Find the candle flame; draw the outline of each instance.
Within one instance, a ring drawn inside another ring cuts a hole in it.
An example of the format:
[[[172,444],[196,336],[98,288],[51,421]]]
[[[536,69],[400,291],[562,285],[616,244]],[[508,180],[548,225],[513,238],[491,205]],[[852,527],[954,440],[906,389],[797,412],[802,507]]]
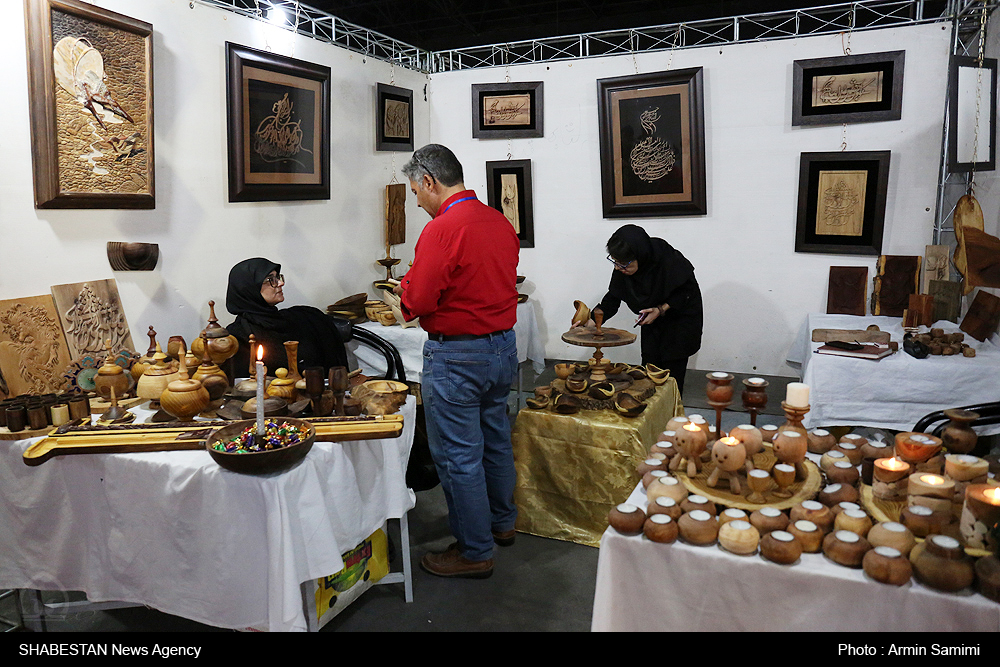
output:
[[[263,347],[262,345],[258,345],[257,352],[257,361],[261,361],[263,357]]]
[[[886,469],[896,471],[904,469],[908,464],[902,461],[897,459],[896,457],[892,457],[884,462],[883,465]]]
[[[683,426],[683,428],[689,431],[699,431],[702,429],[696,424],[692,423],[688,423]]]
[[[721,437],[720,441],[729,446],[733,446],[740,445],[740,441],[736,438],[731,436],[726,436],[722,438]]]
[[[932,485],[939,485],[944,483],[944,479],[938,476],[934,475],[924,475],[919,478],[923,482]]]
[[[984,490],[983,493],[987,500],[991,504],[1000,504],[1000,487],[995,487],[993,488]]]

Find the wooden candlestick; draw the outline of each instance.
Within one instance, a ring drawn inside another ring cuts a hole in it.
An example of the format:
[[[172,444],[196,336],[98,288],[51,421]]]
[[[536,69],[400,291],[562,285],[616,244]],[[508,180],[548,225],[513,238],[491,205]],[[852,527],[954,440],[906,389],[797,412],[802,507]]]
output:
[[[810,405],[798,406],[790,404],[785,400],[781,404],[786,416],[786,421],[778,430],[795,430],[801,432],[803,436],[807,436],[807,431],[802,425],[803,418],[810,410]]]
[[[706,393],[709,404],[716,410],[716,429],[720,437],[723,432],[721,425],[721,419],[722,413],[731,403],[734,389],[731,385],[734,378],[731,374],[723,372],[712,372],[707,374],[707,380]]]
[[[766,407],[768,400],[766,389],[769,383],[762,378],[755,377],[743,379],[745,388],[742,393],[743,406],[751,415],[751,425],[756,425],[757,415]]]
[[[872,486],[873,496],[885,500],[897,500],[906,497],[908,476],[912,468],[908,463],[894,457],[889,459],[878,459],[874,462]]]

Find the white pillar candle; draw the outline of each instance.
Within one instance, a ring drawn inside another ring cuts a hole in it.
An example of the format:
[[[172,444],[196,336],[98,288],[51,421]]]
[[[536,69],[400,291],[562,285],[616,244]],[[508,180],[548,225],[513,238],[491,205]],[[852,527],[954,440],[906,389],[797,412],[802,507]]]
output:
[[[257,351],[256,374],[256,432],[259,436],[264,434],[264,387],[265,381],[264,366],[262,361],[263,351],[263,346],[259,345]]]
[[[793,407],[809,407],[809,398],[810,386],[799,382],[788,383],[786,390],[786,403]]]

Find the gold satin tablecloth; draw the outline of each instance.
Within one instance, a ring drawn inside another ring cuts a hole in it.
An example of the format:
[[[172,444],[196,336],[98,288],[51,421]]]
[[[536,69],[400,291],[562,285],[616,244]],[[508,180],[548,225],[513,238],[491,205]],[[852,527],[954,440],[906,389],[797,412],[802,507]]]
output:
[[[674,378],[669,378],[648,401],[648,406],[639,417],[625,418],[612,411],[583,410],[573,415],[563,415],[547,410],[522,409],[518,414],[512,435],[517,481],[514,498],[518,508],[517,530],[535,535],[575,542],[597,547],[606,528],[609,509],[628,498],[638,480],[636,468],[646,457],[650,447],[672,417],[684,414]]]

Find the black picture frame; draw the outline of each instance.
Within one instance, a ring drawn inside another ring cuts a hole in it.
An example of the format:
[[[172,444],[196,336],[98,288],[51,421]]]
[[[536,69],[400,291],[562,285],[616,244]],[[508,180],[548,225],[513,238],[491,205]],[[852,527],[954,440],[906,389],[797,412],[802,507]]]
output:
[[[840,152],[802,153],[800,159],[799,196],[795,243],[795,251],[832,254],[881,255],[891,151],[857,151]],[[828,211],[822,216],[820,210]]]
[[[531,160],[511,160],[509,161],[490,161],[486,163],[488,205],[502,212],[514,226],[522,248],[534,248],[534,236],[531,167]],[[516,201],[512,211],[510,188],[515,188],[513,195]]]
[[[483,139],[520,138],[538,138],[544,136],[544,84],[540,81],[531,82],[476,84],[472,84],[472,138]]]
[[[387,84],[379,83],[376,86],[376,151],[412,152],[414,150],[413,123],[413,91]]]
[[[331,69],[327,67],[227,42],[227,117],[230,202],[305,200],[330,199],[330,156],[331,108],[330,103]]]
[[[982,72],[979,72],[979,61],[976,57],[952,56],[949,63],[949,77],[948,170],[952,173],[995,170],[996,164],[997,72],[997,58],[984,58],[982,62]],[[967,90],[972,85],[979,86],[980,82],[990,87],[979,98],[979,110],[980,124],[988,123],[986,137],[989,145],[985,147],[981,129],[977,143],[975,136],[977,97],[977,90]],[[970,86],[963,86],[964,72],[970,80]],[[980,160],[981,155],[987,159]]]
[[[703,68],[699,67],[597,80],[603,212],[604,218],[653,217],[707,214]]]
[[[905,50],[793,61],[793,87],[792,126],[806,126],[869,122],[892,121],[901,119]]]

